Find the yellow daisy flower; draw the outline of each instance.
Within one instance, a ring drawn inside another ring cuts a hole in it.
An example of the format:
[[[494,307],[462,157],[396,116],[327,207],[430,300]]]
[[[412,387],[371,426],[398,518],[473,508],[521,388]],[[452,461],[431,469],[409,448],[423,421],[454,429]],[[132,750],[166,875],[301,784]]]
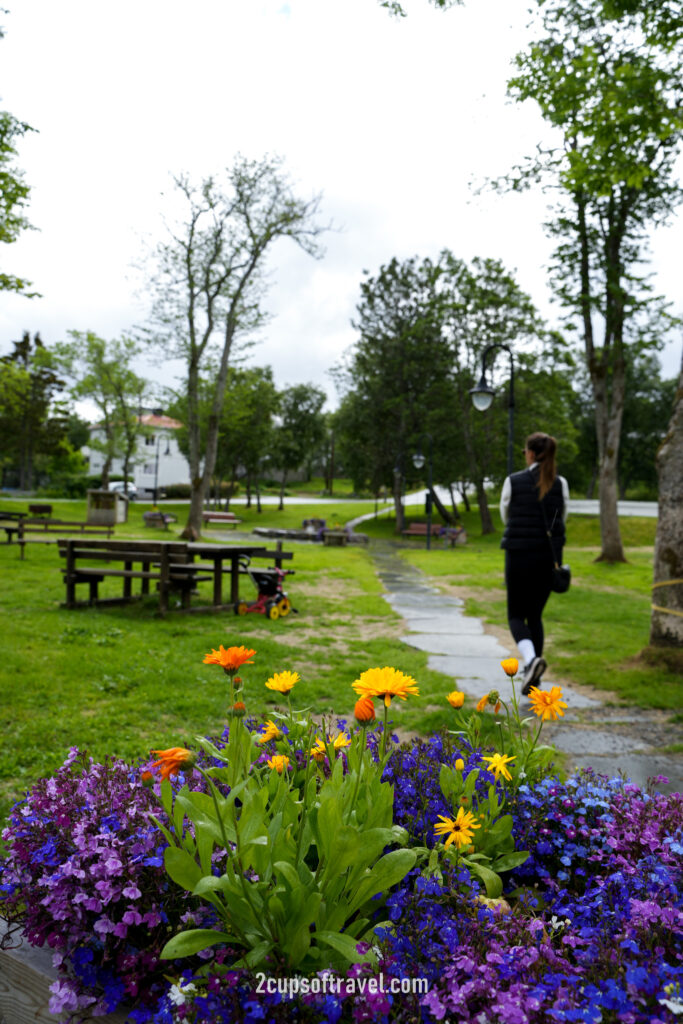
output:
[[[501,661],[501,666],[506,674],[511,677],[515,676],[518,672],[519,664],[518,659],[514,658],[508,658]]]
[[[272,720],[267,720],[262,732],[258,735],[257,742],[260,744],[264,744],[272,740],[280,738],[282,734],[280,730]]]
[[[275,674],[267,680],[265,684],[267,688],[284,694],[288,694],[294,686],[300,679],[299,673],[294,672],[285,671]]]
[[[489,770],[494,773],[497,782],[501,774],[505,780],[511,780],[511,775],[507,767],[508,764],[515,760],[515,756],[506,756],[496,752],[493,756],[484,756],[483,760],[489,762]]]
[[[448,703],[455,709],[461,708],[464,704],[465,696],[464,692],[454,690],[446,696]]]
[[[285,755],[275,755],[266,762],[270,768],[277,771],[281,775],[283,770],[289,767],[289,758]]]
[[[383,698],[386,708],[390,706],[392,698],[397,697],[405,701],[408,694],[419,695],[416,681],[411,677],[394,668],[386,666],[382,668],[373,668],[364,672],[352,685],[357,694],[363,696]]]
[[[558,716],[564,717],[564,710],[568,705],[562,699],[562,692],[561,688],[557,686],[553,686],[550,692],[540,690],[536,687],[531,687],[529,697],[534,713],[543,719],[543,721],[552,720],[557,720]]]
[[[453,843],[460,849],[469,845],[473,837],[473,830],[482,827],[477,823],[473,814],[460,807],[454,820],[438,815],[440,821],[435,824],[434,831],[437,836],[447,836],[445,843],[446,848]]]

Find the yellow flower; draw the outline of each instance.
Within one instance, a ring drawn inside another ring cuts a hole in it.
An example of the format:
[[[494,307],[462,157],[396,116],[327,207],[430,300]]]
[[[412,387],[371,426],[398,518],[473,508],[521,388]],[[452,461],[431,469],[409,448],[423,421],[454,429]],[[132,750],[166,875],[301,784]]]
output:
[[[501,661],[501,666],[506,674],[511,677],[513,677],[517,674],[519,666],[518,658],[509,658]]]
[[[283,694],[288,694],[294,686],[300,679],[299,673],[294,672],[285,671],[275,674],[265,682],[266,687],[272,690],[277,691]]]
[[[540,690],[536,687],[532,687],[529,695],[529,699],[532,705],[532,709],[543,721],[550,720],[557,720],[558,716],[564,717],[564,709],[568,706],[562,699],[562,692],[561,688],[557,686],[553,686],[550,692]]]
[[[507,764],[515,760],[515,756],[506,756],[496,752],[493,756],[484,756],[483,760],[489,762],[489,770],[493,772],[496,780],[502,775],[504,779],[511,780],[511,775],[507,768]]]
[[[266,762],[270,768],[277,771],[281,775],[283,770],[289,767],[289,758],[285,755],[275,755]]]
[[[483,712],[487,705],[489,700],[489,694],[487,693],[479,700],[476,706],[476,712]]]
[[[234,646],[226,649],[220,644],[218,651],[214,649],[202,659],[204,664],[217,664],[222,666],[226,672],[235,671],[243,664],[253,664],[250,660],[257,651],[248,649],[243,646],[238,647]]]
[[[272,720],[267,720],[262,732],[258,735],[257,742],[260,744],[264,744],[272,740],[280,738],[282,734],[280,730]]]
[[[440,821],[435,824],[434,831],[437,836],[448,836],[445,843],[446,848],[453,843],[460,849],[467,846],[472,842],[473,830],[481,827],[476,821],[474,815],[460,807],[454,820],[438,815]]]
[[[457,709],[463,706],[465,698],[465,693],[455,690],[447,695],[446,699],[453,708]]]
[[[326,755],[326,748],[324,742],[320,737],[316,737],[315,744],[310,750],[310,755],[317,761],[322,761]]]
[[[457,758],[454,766],[456,770],[460,771],[464,771],[465,764],[464,760],[460,758]]]
[[[365,672],[351,685],[358,695],[372,697],[383,697],[386,707],[390,706],[392,697],[397,697],[405,701],[407,694],[419,695],[416,681],[411,677],[391,667],[386,666],[382,668],[372,668]]]
[[[349,736],[344,732],[340,732],[335,739],[333,745],[336,750],[340,750],[351,745],[351,740]]]

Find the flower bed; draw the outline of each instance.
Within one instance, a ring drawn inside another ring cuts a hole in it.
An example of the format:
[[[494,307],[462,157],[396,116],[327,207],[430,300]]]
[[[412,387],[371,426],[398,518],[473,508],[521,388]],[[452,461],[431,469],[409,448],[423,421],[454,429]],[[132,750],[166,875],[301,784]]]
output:
[[[514,706],[508,710],[503,750],[486,752],[477,743],[479,715],[500,711],[498,694],[485,695],[476,714],[466,718],[457,694],[448,695],[462,729],[402,746],[388,742],[390,701],[415,694],[417,685],[394,669],[372,669],[357,680],[356,728],[314,722],[290,708],[296,673],[279,673],[265,684],[282,695],[289,709],[263,725],[248,719],[239,672],[256,652],[223,647],[208,657],[227,670],[231,726],[195,754],[182,747],[156,752],[156,762],[134,767],[115,760],[100,765],[73,749],[55,776],[39,781],[15,808],[4,832],[9,851],[0,866],[0,911],[32,944],[53,950],[58,976],[52,987],[51,1011],[73,1022],[118,1010],[134,1022],[217,1024],[230,1021],[502,1021],[520,1024],[554,1021],[673,1022],[683,1011],[683,797],[667,796],[585,772],[562,782],[552,774],[537,734],[550,707],[562,714],[558,693],[535,697],[539,729],[530,733]],[[383,723],[374,724],[376,700],[382,701]]]

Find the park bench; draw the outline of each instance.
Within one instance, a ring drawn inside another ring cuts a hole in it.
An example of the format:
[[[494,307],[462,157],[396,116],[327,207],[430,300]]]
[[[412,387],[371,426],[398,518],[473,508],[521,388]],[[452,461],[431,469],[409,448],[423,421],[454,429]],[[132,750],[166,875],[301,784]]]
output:
[[[0,524],[7,534],[7,541],[11,544],[13,534],[17,534],[17,542],[20,547],[20,557],[23,561],[25,554],[25,545],[33,543],[52,544],[56,543],[59,538],[71,534],[90,535],[110,537],[113,531],[113,526],[99,526],[77,521],[66,521],[48,518],[32,517],[25,517],[15,523],[10,524],[4,523]],[[36,536],[27,536],[27,534],[36,534]]]
[[[243,521],[237,518],[232,512],[220,511],[202,511],[202,518],[204,523],[214,523],[228,525],[235,527]]]
[[[45,516],[52,517],[53,506],[50,504],[29,504],[28,509],[30,516]]]
[[[155,510],[153,511],[148,511],[143,514],[143,519],[145,526],[149,527],[162,526],[167,531],[170,523],[176,523],[178,520],[175,514]]]
[[[467,539],[467,535],[464,527],[450,527],[435,523],[431,523],[430,537],[444,538],[451,547],[464,545]],[[411,524],[408,528],[402,531],[402,535],[426,538],[428,531],[428,523],[417,522]]]
[[[150,593],[150,581],[156,584],[159,594],[159,610],[162,615],[168,611],[170,594],[175,591],[180,592],[182,609],[187,611],[214,610],[233,610],[239,602],[239,576],[246,571],[245,558],[269,558],[280,568],[283,560],[292,558],[292,553],[282,551],[279,544],[275,551],[254,545],[234,546],[170,541],[100,540],[61,538],[58,543],[60,555],[66,563],[62,571],[66,587],[65,607],[72,608],[84,605],[128,603]],[[190,608],[191,596],[200,582],[213,582],[212,604]],[[123,593],[117,597],[100,597],[99,585],[109,578],[123,579]],[[222,579],[224,573],[230,573],[230,604],[223,604]],[[76,600],[76,587],[80,584],[88,584],[89,596],[86,602]],[[132,594],[134,580],[140,580],[140,593]]]

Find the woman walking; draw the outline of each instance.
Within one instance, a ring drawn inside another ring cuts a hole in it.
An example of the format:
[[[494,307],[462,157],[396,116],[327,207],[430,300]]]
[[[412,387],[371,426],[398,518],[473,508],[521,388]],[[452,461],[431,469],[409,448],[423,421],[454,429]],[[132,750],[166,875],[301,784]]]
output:
[[[551,590],[552,561],[546,528],[550,530],[555,561],[561,565],[569,494],[567,482],[556,471],[556,440],[546,433],[536,432],[527,437],[524,452],[527,468],[508,477],[503,486],[500,504],[501,517],[506,528],[500,545],[505,549],[505,574],[507,593],[507,611],[510,630],[522,656],[524,669],[522,694],[527,695],[532,687],[538,684],[547,666],[543,653],[544,637],[542,614]]]

